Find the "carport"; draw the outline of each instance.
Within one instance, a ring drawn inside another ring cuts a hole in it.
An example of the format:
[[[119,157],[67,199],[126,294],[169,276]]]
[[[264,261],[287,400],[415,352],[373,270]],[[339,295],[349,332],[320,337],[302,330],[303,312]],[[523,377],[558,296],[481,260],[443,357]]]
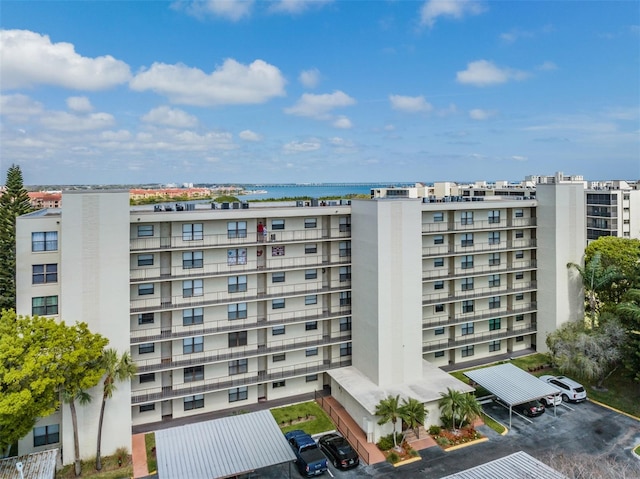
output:
[[[509,406],[509,426],[511,429],[512,411],[513,406],[540,399],[547,396],[555,396],[561,393],[558,389],[510,363],[464,372],[464,375],[489,391]],[[555,415],[555,405],[554,407],[554,417]]]
[[[254,471],[263,468],[288,463],[291,477],[290,466],[296,457],[270,412],[265,410],[256,412],[238,415],[161,430],[155,432],[158,479],[188,478],[193,479],[210,479],[227,478]]]

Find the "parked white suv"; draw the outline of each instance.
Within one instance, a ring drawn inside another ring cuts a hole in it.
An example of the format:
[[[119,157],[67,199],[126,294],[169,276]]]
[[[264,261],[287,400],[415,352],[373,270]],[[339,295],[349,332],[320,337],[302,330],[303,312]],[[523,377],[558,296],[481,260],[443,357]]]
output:
[[[539,378],[540,379],[547,382],[557,387],[561,392],[561,397],[564,402],[580,402],[586,400],[587,396],[586,392],[583,386],[575,381],[564,376],[558,376],[544,375]]]
[[[547,407],[557,406],[561,404],[562,403],[562,399],[561,395],[557,394],[559,395],[552,395],[541,398],[540,401]]]

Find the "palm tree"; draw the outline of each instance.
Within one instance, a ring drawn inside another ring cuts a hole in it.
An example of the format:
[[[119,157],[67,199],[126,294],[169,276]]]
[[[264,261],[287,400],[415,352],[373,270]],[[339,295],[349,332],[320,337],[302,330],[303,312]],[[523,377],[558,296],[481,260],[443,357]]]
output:
[[[97,442],[96,467],[98,471],[102,469],[101,456],[101,438],[104,414],[107,399],[112,397],[113,393],[116,389],[115,381],[123,381],[130,380],[135,374],[137,370],[136,366],[132,361],[129,352],[124,352],[120,357],[117,350],[113,348],[108,348],[104,350],[102,358],[102,366],[105,370],[105,374],[103,384],[103,393],[99,419]]]
[[[481,416],[482,412],[482,407],[474,395],[470,394],[464,394],[463,400],[460,406],[461,425],[466,422],[470,423],[477,418]]]
[[[79,441],[77,417],[76,406],[76,401],[81,405],[85,405],[91,402],[91,397],[86,391],[79,389],[74,391],[64,390],[62,392],[63,401],[69,405],[71,414],[74,438],[74,471],[76,476],[81,476],[81,464],[79,446]]]
[[[413,429],[415,434],[419,439],[419,426],[423,425],[428,414],[423,403],[414,398],[410,398],[407,400],[404,399],[400,408],[400,416],[404,422],[408,425],[409,428]]]
[[[596,252],[590,260],[583,267],[577,264],[570,262],[567,264],[567,268],[573,268],[577,270],[582,280],[583,285],[588,306],[593,319],[597,319],[599,311],[600,305],[598,297],[598,292],[610,285],[620,277],[618,270],[613,266],[604,267],[602,263],[600,252]]]
[[[395,397],[390,395],[386,399],[382,399],[376,407],[375,414],[376,416],[380,416],[379,425],[383,425],[389,422],[391,422],[393,426],[393,436],[394,448],[397,449],[396,432],[396,426],[397,420],[400,416],[399,394]]]
[[[455,432],[456,429],[456,419],[459,418],[461,424],[462,422],[461,408],[465,401],[464,394],[457,390],[447,388],[447,393],[440,393],[441,397],[438,403],[443,417],[451,418],[452,422],[452,427]]]

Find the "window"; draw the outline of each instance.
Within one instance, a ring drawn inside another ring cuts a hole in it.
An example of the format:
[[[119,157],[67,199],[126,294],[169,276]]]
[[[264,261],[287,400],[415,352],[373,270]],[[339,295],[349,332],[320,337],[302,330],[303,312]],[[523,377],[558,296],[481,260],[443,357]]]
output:
[[[229,402],[235,402],[248,399],[248,387],[243,387],[236,388],[229,390]]]
[[[352,280],[351,279],[351,267],[349,266],[341,266],[339,270],[339,278],[340,282],[344,282]]]
[[[439,290],[444,289],[444,281],[437,281],[435,282],[434,283],[434,288],[435,290]]]
[[[444,244],[444,236],[442,235],[436,235],[438,236],[434,236],[434,244],[436,245],[440,245]]]
[[[344,217],[344,216],[339,218],[339,231],[342,232],[350,232],[351,230],[351,226],[350,217]]]
[[[318,354],[318,349],[317,347],[315,348],[309,348],[305,350],[305,356],[308,357],[313,356],[317,356]]]
[[[489,351],[492,352],[499,351],[501,348],[501,341],[499,340],[494,340],[496,341],[491,341],[489,344]]]
[[[305,305],[313,305],[317,304],[317,295],[309,295],[305,296]]]
[[[524,213],[522,209],[516,209],[514,213],[515,218],[522,218],[524,217]]]
[[[474,266],[474,259],[472,255],[461,256],[461,268],[464,269],[472,269]]]
[[[245,319],[247,318],[247,303],[238,303],[234,304],[228,304],[228,320]]]
[[[305,280],[316,279],[317,279],[317,271],[316,269],[312,269],[310,270],[306,270],[305,273]]]
[[[155,344],[153,343],[146,343],[144,344],[140,344],[138,347],[138,354],[145,354],[154,353],[155,349]]]
[[[138,294],[139,296],[146,295],[153,295],[154,293],[154,284],[150,283],[146,284],[142,284],[138,285]]]
[[[247,264],[247,248],[236,248],[234,249],[229,249],[227,252],[227,264],[231,266],[234,265],[243,265]]]
[[[203,296],[203,279],[197,279],[195,280],[187,280],[183,281],[183,297],[186,298],[190,297]]]
[[[445,307],[444,304],[437,304],[436,306],[435,304],[434,310],[436,313],[443,312],[445,311]]]
[[[304,225],[305,229],[314,228],[318,227],[317,226],[317,219],[315,218],[305,218],[304,223]]]
[[[273,220],[272,221],[272,230],[284,230],[285,228],[285,220],[283,219],[275,219]]]
[[[248,359],[240,359],[238,360],[233,360],[228,362],[228,372],[229,376],[238,374],[247,373],[248,371]]]
[[[444,213],[442,212],[435,212],[433,215],[433,221],[436,222],[443,222],[444,220]]]
[[[522,230],[516,230],[515,233],[515,237],[516,239],[520,239],[524,237],[524,231]]]
[[[461,335],[466,335],[473,334],[474,332],[474,323],[471,322],[462,324],[461,329]]]
[[[464,225],[473,225],[473,212],[463,212],[465,211],[461,212],[461,224]]]
[[[524,340],[524,336],[517,336],[516,338],[516,342],[523,342]]]
[[[437,351],[434,353],[434,357],[439,358],[439,357],[443,357],[445,356],[445,352],[443,351]]]
[[[524,319],[524,315],[516,315],[515,317],[515,321],[523,321]]]
[[[461,235],[461,246],[464,247],[473,246],[474,241],[473,240],[473,234],[471,233],[466,233]]]
[[[276,299],[272,300],[272,309],[281,309],[285,308],[285,299]]]
[[[203,351],[204,341],[204,337],[200,336],[201,337],[195,337],[187,338],[183,339],[183,354],[188,354],[195,353]]]
[[[500,211],[498,210],[493,210],[488,212],[488,222],[489,224],[493,224],[500,223]]]
[[[150,237],[154,236],[154,226],[152,225],[138,225],[137,228],[137,236],[140,237]]]
[[[524,279],[524,274],[523,272],[519,272],[515,274],[515,278],[516,280],[520,280]]]
[[[194,251],[192,252],[183,252],[182,257],[183,255],[183,269],[203,268],[203,251]]]
[[[34,447],[42,446],[56,443],[60,442],[59,437],[59,424],[55,424],[53,425],[44,426],[40,427],[36,427],[33,429]]]
[[[434,335],[441,335],[445,334],[445,328],[443,327],[438,328],[434,329]]]
[[[183,310],[183,326],[188,326],[192,325],[203,324],[203,308],[192,308]]]
[[[233,332],[228,334],[228,347],[247,346],[247,331],[241,331],[239,332]]]
[[[488,235],[488,241],[489,245],[496,245],[500,243],[500,232],[489,232]]]
[[[351,329],[351,318],[349,317],[347,318],[340,318],[340,331],[350,331]]]
[[[339,295],[340,306],[350,306],[351,304],[351,294],[350,290],[345,292],[340,292]]]
[[[154,255],[152,254],[141,254],[137,255],[137,265],[140,266],[150,266],[154,264]]]
[[[49,251],[57,251],[58,247],[58,232],[54,231],[52,232],[32,232],[32,252]]]
[[[351,343],[340,344],[340,357],[349,356],[352,354],[352,347]]]
[[[523,259],[524,257],[524,251],[523,251],[519,250],[521,251],[516,251],[515,256],[516,259]]]
[[[194,224],[182,224],[182,237],[183,241],[202,240],[203,238],[203,223],[196,223]]]
[[[490,298],[489,299],[489,309],[493,309],[500,308],[500,302],[501,304],[500,297],[492,297]]]
[[[305,254],[313,254],[317,253],[317,244],[306,244],[305,247]]]
[[[139,405],[139,411],[140,413],[144,412],[153,411],[155,410],[155,404],[153,403],[149,404]]]
[[[444,258],[435,258],[434,261],[434,267],[443,267],[444,265]]]
[[[489,253],[489,258],[488,262],[489,266],[495,266],[500,265],[500,253],[491,253],[490,255]]]
[[[284,335],[285,333],[285,326],[274,326],[272,329],[272,334],[273,336],[278,335]]]
[[[228,293],[243,292],[247,291],[247,275],[242,275],[240,276],[233,276],[228,278]]]
[[[474,278],[463,278],[461,281],[461,290],[464,291],[473,290],[474,288]]]
[[[142,314],[138,314],[138,324],[140,325],[149,324],[153,324],[154,322],[154,313],[140,313]]]
[[[184,411],[201,408],[204,408],[204,397],[203,393],[198,395],[190,396],[183,398],[184,407]]]
[[[37,316],[53,315],[58,314],[58,296],[45,296],[41,297],[36,297],[32,298],[32,316],[39,315]]]
[[[149,373],[145,374],[141,374],[139,377],[139,380],[140,384],[151,382],[155,382],[155,373]]]
[[[349,241],[344,241],[339,243],[339,257],[347,257],[351,256],[351,242]]]
[[[461,349],[461,355],[462,357],[466,357],[473,356],[474,354],[474,346],[472,345],[470,346],[466,346],[462,348]]]
[[[524,294],[522,293],[520,293],[515,295],[515,299],[516,301],[520,301],[524,300]]]
[[[52,264],[44,264],[32,265],[32,284],[56,283],[58,279],[57,267],[56,263]]]
[[[238,238],[247,238],[247,221],[229,221],[227,224],[227,234],[229,239]]]
[[[280,380],[278,381],[274,381],[272,384],[272,388],[276,388],[285,387],[286,383],[286,381],[284,380]]]
[[[307,375],[305,378],[305,382],[313,382],[318,380],[318,375],[316,374],[312,374],[314,375]]]
[[[469,313],[474,311],[474,301],[472,300],[466,300],[462,302],[462,312],[465,313]]]
[[[489,329],[490,331],[499,330],[501,329],[501,318],[494,318],[489,320]]]
[[[313,321],[309,322],[306,322],[305,325],[305,330],[308,331],[312,330],[316,330],[318,329],[318,325],[317,321]]]
[[[278,362],[285,361],[286,359],[286,354],[282,353],[280,354],[274,354],[272,358],[272,362]]]
[[[496,274],[489,276],[489,287],[496,287],[500,286],[500,275]]]
[[[285,254],[285,247],[283,246],[275,246],[271,248],[271,254],[273,257],[278,256],[284,256]]]

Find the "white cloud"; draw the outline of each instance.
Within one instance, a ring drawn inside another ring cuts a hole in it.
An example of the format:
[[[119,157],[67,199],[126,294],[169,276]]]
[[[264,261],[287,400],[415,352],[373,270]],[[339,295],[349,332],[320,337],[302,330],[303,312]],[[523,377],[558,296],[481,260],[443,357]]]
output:
[[[283,148],[286,153],[297,153],[304,152],[315,151],[321,148],[321,144],[319,140],[314,138],[312,138],[306,141],[293,141],[285,144]]]
[[[550,71],[555,70],[559,67],[553,62],[549,61],[546,61],[536,67],[537,70],[544,71]]]
[[[333,0],[275,0],[270,4],[269,11],[275,13],[299,14],[314,7],[322,7],[327,4],[332,3]]]
[[[351,129],[353,125],[350,119],[344,116],[340,116],[333,122],[333,126],[337,128],[344,129]]]
[[[423,112],[430,112],[433,108],[433,106],[425,100],[424,96],[419,96],[415,97],[396,95],[390,95],[389,98],[392,108],[396,110],[412,113]]]
[[[480,60],[468,63],[466,70],[457,72],[456,78],[459,83],[482,87],[487,86],[504,83],[513,80],[524,80],[528,75],[524,72],[508,68],[500,68],[486,60]]]
[[[525,156],[518,155],[515,155],[511,156],[511,159],[515,161],[524,162],[522,161],[526,161],[529,159]]]
[[[127,64],[108,55],[94,58],[84,57],[75,52],[74,46],[68,42],[52,43],[48,36],[25,30],[0,30],[0,71],[2,71],[2,90],[24,88],[41,84],[79,90],[102,90],[127,82],[131,76],[130,70]]]
[[[76,131],[98,130],[110,127],[115,123],[114,117],[107,113],[96,113],[85,115],[80,115],[59,111],[51,111],[42,116],[40,119],[41,124],[50,130],[71,132]]]
[[[513,43],[521,38],[531,38],[535,35],[531,32],[518,29],[513,29],[507,32],[500,34],[500,39],[507,43]]]
[[[240,138],[246,141],[255,142],[262,140],[262,136],[250,130],[243,130],[238,134],[239,138]]]
[[[395,125],[391,124],[388,124],[383,127],[383,129],[386,131],[395,131],[396,128]]]
[[[256,104],[263,103],[276,96],[284,96],[285,79],[278,68],[261,60],[257,60],[246,66],[232,59],[226,59],[223,65],[209,75],[199,69],[180,64],[171,65],[155,62],[150,68],[139,73],[131,80],[130,86],[133,90],[140,91],[150,90],[167,97],[174,103],[201,106],[211,106],[227,104]]]
[[[214,16],[233,21],[238,21],[245,17],[249,17],[253,8],[254,0],[196,0],[185,3],[183,2],[174,2],[172,7],[179,10],[184,9],[186,13],[197,18],[202,18],[206,16]]]
[[[330,113],[332,109],[354,105],[356,101],[342,91],[335,91],[334,93],[328,94],[320,94],[320,95],[304,93],[294,106],[285,109],[285,113],[318,119],[330,119]]]
[[[183,110],[166,106],[161,106],[151,110],[140,118],[144,122],[178,128],[188,128],[196,126],[198,123],[198,119],[194,116],[189,114]]]
[[[66,99],[67,107],[71,110],[80,113],[85,113],[93,111],[93,107],[87,97],[81,96],[83,97],[70,97]]]
[[[469,117],[474,120],[478,120],[480,121],[489,119],[497,115],[497,111],[494,110],[473,109],[469,111]]]
[[[30,116],[38,115],[43,112],[43,105],[22,94],[16,94],[12,95],[0,95],[0,114],[4,116],[11,117],[18,122],[18,118],[23,120]]]
[[[319,84],[320,80],[320,74],[319,70],[315,69],[308,69],[310,70],[305,70],[300,73],[299,78],[300,83],[307,88],[315,88]]]
[[[421,18],[420,23],[431,28],[438,17],[448,17],[460,19],[468,15],[477,15],[481,13],[485,10],[484,6],[478,2],[470,0],[428,0],[423,5],[420,12]]]

